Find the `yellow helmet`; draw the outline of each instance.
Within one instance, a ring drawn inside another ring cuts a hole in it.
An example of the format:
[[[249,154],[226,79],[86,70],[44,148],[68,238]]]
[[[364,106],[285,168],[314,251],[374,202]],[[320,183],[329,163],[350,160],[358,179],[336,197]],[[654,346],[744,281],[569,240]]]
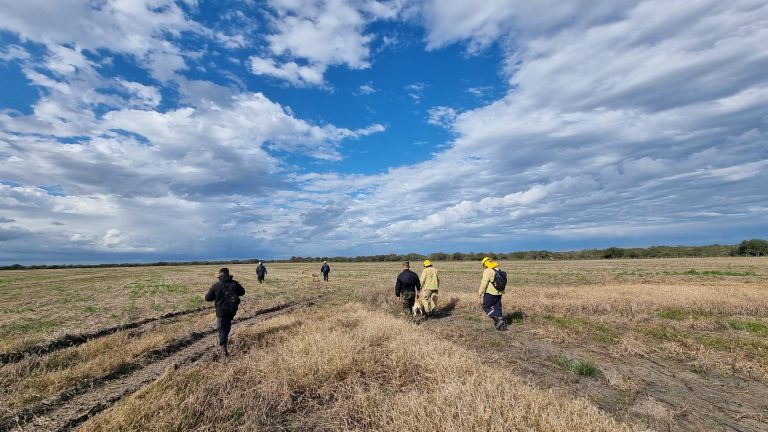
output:
[[[427,259],[423,261],[423,265],[424,267],[428,267],[432,265],[432,264],[431,260]]]
[[[481,261],[482,265],[485,267],[489,268],[493,268],[498,266],[498,264],[494,263],[491,257],[484,257]]]

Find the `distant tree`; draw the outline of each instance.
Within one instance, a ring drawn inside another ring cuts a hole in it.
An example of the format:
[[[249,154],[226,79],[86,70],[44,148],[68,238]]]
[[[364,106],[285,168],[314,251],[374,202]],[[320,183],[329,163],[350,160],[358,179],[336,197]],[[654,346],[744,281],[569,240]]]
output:
[[[739,245],[737,249],[737,255],[756,256],[768,256],[768,241],[760,239],[752,239],[748,240],[742,241]]]

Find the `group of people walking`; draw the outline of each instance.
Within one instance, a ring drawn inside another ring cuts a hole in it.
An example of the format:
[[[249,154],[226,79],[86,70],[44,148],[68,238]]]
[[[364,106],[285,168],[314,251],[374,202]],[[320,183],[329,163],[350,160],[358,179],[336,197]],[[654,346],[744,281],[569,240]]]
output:
[[[423,263],[423,269],[420,277],[410,269],[410,261],[403,262],[403,271],[398,275],[395,285],[395,296],[402,305],[404,314],[418,322],[422,319],[437,316],[439,312],[437,305],[440,280],[437,270],[428,258]],[[506,274],[499,267],[498,263],[490,257],[486,257],[480,262],[484,269],[478,294],[482,301],[482,309],[493,322],[496,329],[502,331],[507,329],[507,323],[503,315],[502,298],[506,284]]]
[[[440,311],[437,307],[440,282],[439,272],[428,258],[423,263],[423,269],[420,276],[410,270],[410,264],[407,260],[402,264],[403,270],[397,277],[395,285],[395,296],[402,304],[404,313],[410,317],[422,319],[438,316]],[[228,268],[221,268],[218,273],[218,281],[213,284],[205,296],[205,301],[214,302],[216,311],[220,356],[228,357],[228,338],[233,320],[238,310],[241,296],[245,295],[245,289],[230,273]],[[490,257],[486,257],[480,262],[484,268],[478,293],[482,301],[482,309],[492,321],[496,330],[507,330],[507,323],[503,316],[502,298],[506,284],[506,274],[499,267],[498,263]],[[267,269],[260,261],[256,269],[257,280],[261,284],[265,282]],[[324,282],[329,280],[330,266],[324,260],[321,270]]]

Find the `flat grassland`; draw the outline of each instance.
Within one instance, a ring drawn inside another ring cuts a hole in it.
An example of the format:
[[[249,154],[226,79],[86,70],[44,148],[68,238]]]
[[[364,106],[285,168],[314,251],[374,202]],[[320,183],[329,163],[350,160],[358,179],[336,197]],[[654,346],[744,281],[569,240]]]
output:
[[[0,430],[243,430],[363,430],[446,431],[533,430],[549,431],[686,430],[768,431],[768,258],[574,261],[502,262],[511,279],[503,302],[510,330],[497,333],[480,309],[477,294],[481,270],[478,262],[436,262],[441,278],[440,315],[418,326],[403,318],[392,291],[401,263],[333,263],[330,283],[312,280],[320,264],[270,264],[266,284],[256,283],[253,265],[229,266],[248,291],[232,335],[232,355],[227,362],[214,355],[215,325],[213,312],[202,299],[219,267],[206,266],[0,271]]]

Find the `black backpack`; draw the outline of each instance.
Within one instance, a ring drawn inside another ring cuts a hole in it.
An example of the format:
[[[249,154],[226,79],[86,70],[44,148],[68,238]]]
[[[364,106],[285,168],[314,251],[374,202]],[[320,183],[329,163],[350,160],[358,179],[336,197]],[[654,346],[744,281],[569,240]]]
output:
[[[493,269],[495,273],[494,279],[492,283],[494,288],[500,293],[504,293],[507,282],[507,275],[504,271],[497,269]]]
[[[234,283],[231,282],[227,283],[223,283],[222,290],[223,295],[224,299],[221,305],[223,311],[228,315],[234,315],[237,311],[240,301],[239,296],[233,291]]]

